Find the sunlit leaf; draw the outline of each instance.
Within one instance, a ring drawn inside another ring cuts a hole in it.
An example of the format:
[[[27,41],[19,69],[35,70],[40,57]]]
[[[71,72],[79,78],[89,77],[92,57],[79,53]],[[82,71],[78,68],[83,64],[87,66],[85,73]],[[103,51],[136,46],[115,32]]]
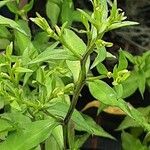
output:
[[[40,143],[44,141],[44,140],[48,138],[48,137],[51,133],[54,128],[59,124],[53,120],[49,119],[47,120],[43,120],[37,121],[30,123],[26,129],[22,132],[15,132],[11,134],[7,137],[6,141],[0,143],[0,149],[7,150],[24,150],[28,150],[35,147],[36,146]]]
[[[0,25],[5,25],[9,27],[11,27],[19,31],[25,35],[27,35],[25,31],[21,28],[21,26],[14,21],[10,19],[4,17],[0,15]]]
[[[47,48],[45,51],[40,54],[34,59],[29,62],[29,64],[33,64],[47,61],[54,60],[62,60],[60,59],[65,60],[63,59],[70,60],[76,60],[77,58],[72,55],[68,54],[68,52],[66,50],[62,49],[51,49]]]
[[[133,25],[138,25],[138,23],[137,22],[129,21],[122,21],[124,22],[114,23],[108,27],[107,31],[108,31],[119,28]]]
[[[67,45],[66,49],[67,47],[71,52],[76,53],[79,55],[83,55],[84,54],[86,50],[86,46],[84,42],[83,42],[81,38],[78,37],[80,36],[78,36],[72,31],[68,29],[66,29],[64,30],[63,39]]]
[[[121,136],[122,140],[122,144],[123,150],[148,150],[148,149],[144,144],[143,146],[139,139],[137,139],[132,135],[126,132],[123,132]]]
[[[48,0],[46,4],[46,13],[48,17],[51,21],[52,25],[56,25],[58,21],[58,18],[60,14],[60,6],[56,3],[52,1]]]

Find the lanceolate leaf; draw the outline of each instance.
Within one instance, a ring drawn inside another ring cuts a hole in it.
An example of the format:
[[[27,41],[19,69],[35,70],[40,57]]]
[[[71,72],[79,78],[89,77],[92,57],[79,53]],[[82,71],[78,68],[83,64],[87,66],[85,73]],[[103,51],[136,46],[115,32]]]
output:
[[[60,59],[65,60],[63,59],[70,60],[77,60],[77,58],[72,55],[68,54],[68,52],[66,50],[62,49],[46,49],[46,50],[37,56],[36,58],[29,62],[29,64],[31,64],[43,62],[53,60],[62,60]]]
[[[100,80],[96,80],[92,82],[88,82],[89,88],[91,93],[95,98],[99,100],[103,103],[107,105],[110,105],[115,106],[117,101],[117,95],[113,89],[107,84],[103,81]]]
[[[11,130],[13,128],[12,124],[11,124],[5,119],[0,118],[0,134],[2,132]]]
[[[119,28],[127,26],[135,25],[139,25],[138,24],[137,22],[129,21],[122,21],[124,22],[114,23],[113,24],[109,26],[107,31],[108,31]]]
[[[87,125],[89,125],[89,126],[92,131],[92,135],[97,135],[98,136],[105,137],[109,138],[114,139],[112,136],[105,131],[104,130],[104,129],[97,124],[96,123],[92,118],[86,115],[83,115],[83,116],[86,121]],[[82,131],[83,129],[79,127],[79,129],[77,126],[77,130]]]
[[[89,88],[91,93],[93,96],[104,104],[106,105],[115,106],[120,108],[129,115],[131,116],[130,111],[130,110],[127,105],[124,101],[120,99],[118,101],[117,97],[118,97],[116,92],[107,84],[103,81],[99,80],[96,80],[92,82],[87,83],[89,84]]]
[[[42,142],[46,139],[47,139],[49,135],[50,135],[52,131],[52,130],[59,124],[52,119],[49,119],[47,120],[42,120],[33,122],[28,125],[28,128],[21,132],[18,131],[10,134],[6,140],[7,141],[3,141],[5,142],[0,143],[0,149],[5,150],[29,150],[37,146],[38,146],[38,144]]]
[[[129,75],[129,79],[128,77],[125,81],[124,80],[122,84],[123,88],[123,94],[122,98],[124,98],[128,97],[135,92],[138,87],[138,83],[137,80],[138,82],[137,78],[137,74],[133,72],[132,72],[130,76]]]
[[[96,80],[92,82],[88,82],[89,88],[92,95],[97,99],[106,105],[115,106],[120,108],[121,109],[128,115],[132,118],[143,127],[147,130],[150,131],[150,126],[146,120],[145,119],[143,115],[137,110],[131,106],[128,106],[126,102],[125,101],[121,99],[117,99],[117,93],[108,85],[104,82],[100,80]]]
[[[61,150],[55,138],[51,135],[45,142],[45,150]],[[41,150],[41,149],[40,148],[40,150]]]
[[[15,34],[15,42],[16,48],[15,46],[16,50],[17,48],[16,53],[19,55],[23,54],[24,51],[31,43],[32,45],[31,40],[31,34],[30,30],[28,26],[28,23],[26,21],[22,20],[18,20],[17,22],[20,27],[28,34],[28,36],[24,35],[25,34],[18,32],[20,31],[16,31],[14,32]]]
[[[90,136],[87,132],[86,134],[84,134],[80,136],[76,136],[75,142],[74,145],[74,149],[80,149],[85,142],[89,137]]]
[[[58,116],[64,118],[66,115],[68,111],[69,107],[69,105],[65,103],[59,102],[55,103],[51,105],[50,104],[49,110],[48,108],[49,113],[53,114],[54,116]],[[92,131],[88,125],[87,124],[85,120],[80,113],[76,110],[74,110],[74,112],[71,119],[72,119],[76,126],[82,127],[83,130],[88,132],[93,133],[90,131]]]
[[[7,4],[9,2],[13,0],[2,0],[0,3],[0,8]]]
[[[81,66],[80,61],[68,61],[70,60],[66,61],[67,64],[69,69],[71,70],[74,80],[74,82],[77,82],[81,68]]]
[[[96,66],[96,68],[99,73],[99,74],[106,75],[107,75],[108,71],[104,64],[100,63]]]
[[[85,131],[91,134],[104,137],[113,138],[113,137],[106,132],[92,120],[93,119],[87,116],[82,116],[76,109],[73,114],[71,120],[72,118],[72,120],[75,124],[75,128],[80,131]],[[48,111],[52,114],[56,116],[56,115],[61,117],[65,117],[67,112],[68,112],[69,105],[67,104],[58,102],[58,103],[55,104],[50,106]]]
[[[91,70],[93,68],[103,61],[106,57],[106,48],[104,47],[99,47],[96,52],[97,52],[97,56],[94,61],[91,67]]]
[[[122,130],[126,129],[130,127],[140,127],[140,125],[136,123],[137,122],[128,116],[126,116],[124,120],[122,122],[117,129],[118,130]],[[140,111],[149,123],[149,116],[148,118],[150,111],[150,106],[146,107],[142,108],[142,107],[136,109],[139,111],[139,113]]]
[[[138,86],[140,93],[142,96],[142,98],[145,90],[145,86],[146,84],[145,85],[146,81],[145,73],[143,71],[139,71],[138,76]]]
[[[79,55],[83,55],[84,54],[86,50],[86,46],[84,42],[83,43],[82,39],[79,38],[72,30],[66,29],[64,31],[63,38],[64,42],[69,46],[65,47],[68,48],[71,52],[76,53]]]
[[[0,50],[3,50],[7,48],[7,47],[10,43],[10,41],[8,39],[2,38],[0,40]]]
[[[132,135],[126,132],[123,132],[121,136],[122,140],[122,144],[123,150],[148,150],[148,147],[147,147],[141,143],[139,139],[137,139]]]
[[[26,72],[32,73],[33,71],[33,70],[21,67],[16,67],[15,70],[15,72],[19,73],[23,72],[21,73],[28,73]]]
[[[18,24],[14,21],[10,19],[4,17],[0,15],[0,25],[5,25],[13,28],[14,29],[15,29],[26,35],[27,35],[25,31],[21,28],[19,24]]]
[[[63,129],[61,125],[58,126],[52,131],[52,135],[56,141],[60,149],[60,150],[64,148],[64,144],[63,141],[64,143],[63,136]]]
[[[9,39],[11,38],[11,34],[7,28],[3,25],[0,25],[0,37],[6,39],[4,38]]]
[[[127,60],[122,50],[121,52],[120,50],[119,55],[119,64],[117,70],[118,71],[120,71],[127,68],[128,64]]]
[[[46,6],[46,13],[48,17],[51,21],[52,25],[56,25],[57,23],[60,12],[60,6],[56,3],[52,1],[48,0]]]
[[[102,20],[105,21],[107,19],[108,15],[108,9],[107,0],[101,0],[101,4],[103,12],[102,10]]]

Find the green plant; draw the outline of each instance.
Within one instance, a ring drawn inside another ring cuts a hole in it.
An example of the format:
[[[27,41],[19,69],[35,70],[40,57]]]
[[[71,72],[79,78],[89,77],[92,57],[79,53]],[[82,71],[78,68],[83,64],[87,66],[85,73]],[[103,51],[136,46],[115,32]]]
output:
[[[124,120],[122,122],[117,129],[118,130],[122,130],[123,132],[122,131],[122,136],[123,146],[124,150],[131,149],[142,150],[140,149],[147,150],[149,149],[149,143],[150,139],[149,136],[149,132],[145,132],[145,130],[140,126],[132,119],[130,117],[126,116]],[[150,111],[150,107],[148,106],[146,107],[141,107],[136,109],[141,112],[146,119],[148,123],[150,121],[149,117]],[[136,143],[134,147],[132,145],[132,148],[128,146],[133,144],[132,143],[132,142]],[[128,132],[130,133],[125,133],[124,130],[126,130],[126,129],[130,130]]]
[[[124,97],[130,96],[132,94],[137,90],[135,89],[139,89],[140,92],[142,96],[143,96],[145,89],[145,87],[149,88],[150,86],[150,64],[149,66],[150,62],[150,51],[148,51],[142,54],[142,56],[133,56],[129,53],[125,51],[123,52],[125,56],[130,62],[131,63],[133,64],[133,69],[131,74],[129,78],[125,81],[124,81],[123,85],[124,89]]]
[[[15,20],[13,20],[0,16],[0,39],[3,43],[1,48],[0,59],[0,108],[4,108],[4,112],[0,116],[0,149],[7,150],[19,150],[42,149],[43,147],[47,150],[52,149],[79,149],[86,140],[91,134],[114,139],[111,135],[106,132],[90,117],[81,113],[75,108],[83,87],[87,84],[92,95],[106,107],[111,106],[118,107],[134,120],[141,127],[148,132],[150,131],[150,126],[148,122],[141,112],[126,103],[123,99],[123,88],[122,83],[129,77],[130,73],[127,69],[127,61],[122,50],[119,54],[119,63],[114,67],[113,72],[109,72],[102,62],[111,54],[107,52],[106,47],[112,46],[112,43],[104,41],[103,37],[105,33],[111,30],[130,25],[136,25],[137,22],[125,21],[126,18],[121,10],[117,8],[117,4],[116,0],[114,0],[110,11],[108,8],[106,0],[96,0],[92,1],[94,10],[91,15],[82,10],[74,11],[80,16],[80,20],[86,29],[77,32],[86,34],[87,38],[87,44],[73,31],[69,28],[72,21],[63,18],[67,18],[67,14],[62,13],[62,21],[63,25],[60,27],[56,25],[58,18],[59,9],[57,5],[61,6],[68,5],[68,1],[63,1],[47,0],[47,14],[51,22],[51,26],[38,12],[36,18],[29,19],[42,29],[33,34],[28,24],[27,12],[32,9],[34,0],[19,8],[20,1],[4,0],[0,2],[0,6],[5,4],[15,15]],[[96,67],[99,72],[99,76],[93,76],[90,69]],[[113,78],[112,87],[102,80],[105,78]],[[91,65],[90,56],[94,53],[98,54]],[[76,135],[75,130],[85,132],[82,136]],[[50,15],[50,8],[54,5],[53,9],[55,16]],[[69,21],[69,25],[65,21]],[[71,11],[74,13],[71,6]]]

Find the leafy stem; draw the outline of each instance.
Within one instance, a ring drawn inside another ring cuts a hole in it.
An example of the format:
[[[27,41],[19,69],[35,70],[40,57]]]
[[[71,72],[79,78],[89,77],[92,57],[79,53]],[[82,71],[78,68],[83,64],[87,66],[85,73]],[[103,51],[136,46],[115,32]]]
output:
[[[66,116],[64,120],[63,132],[65,139],[64,137],[64,142],[65,148],[66,150],[67,145],[67,141],[66,137],[68,137],[68,124],[74,111],[76,105],[81,91],[85,83],[86,77],[86,62],[89,56],[92,52],[95,46],[94,42],[91,46],[90,45],[88,49],[87,47],[87,51],[83,57],[80,62],[81,62],[81,68],[78,80],[76,84],[73,96],[71,103],[71,104],[68,111]]]
[[[66,116],[64,120],[64,124],[67,124],[68,123],[75,108],[78,98],[83,87],[85,83],[86,77],[86,66],[85,68],[86,62],[87,60],[89,55],[90,55],[93,50],[95,46],[95,44],[93,44],[87,51],[83,57],[81,61],[81,69],[78,80],[75,87],[74,93],[70,107]]]

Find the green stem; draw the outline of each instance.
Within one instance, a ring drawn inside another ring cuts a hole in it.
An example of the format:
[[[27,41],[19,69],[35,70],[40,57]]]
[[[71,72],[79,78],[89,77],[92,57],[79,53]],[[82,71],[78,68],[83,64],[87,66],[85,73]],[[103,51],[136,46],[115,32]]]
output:
[[[63,135],[64,145],[64,150],[68,149],[67,148],[67,144],[68,132],[68,125],[64,124],[63,129],[63,133],[64,137]]]
[[[71,103],[71,104],[68,111],[66,116],[64,120],[64,124],[63,129],[64,139],[65,149],[67,148],[67,144],[68,130],[68,124],[74,111],[76,105],[81,91],[85,83],[86,77],[86,62],[89,56],[92,52],[95,46],[95,44],[91,44],[93,45],[91,46],[87,49],[87,51],[81,60],[81,68],[78,80],[75,86],[75,88],[73,96]]]
[[[105,75],[102,75],[94,77],[89,77],[85,80],[89,81],[93,81],[94,80],[107,78],[107,76]]]
[[[93,50],[95,46],[95,44],[93,44],[88,50],[83,57],[83,59],[81,61],[81,68],[78,80],[76,84],[73,96],[72,101],[67,114],[64,120],[64,124],[68,124],[68,123],[75,108],[78,98],[83,87],[85,83],[86,77],[86,66],[85,68],[86,62],[87,60],[89,55],[90,55]]]
[[[61,122],[61,119],[58,118],[46,110],[42,110],[45,114],[51,117],[60,122]]]

